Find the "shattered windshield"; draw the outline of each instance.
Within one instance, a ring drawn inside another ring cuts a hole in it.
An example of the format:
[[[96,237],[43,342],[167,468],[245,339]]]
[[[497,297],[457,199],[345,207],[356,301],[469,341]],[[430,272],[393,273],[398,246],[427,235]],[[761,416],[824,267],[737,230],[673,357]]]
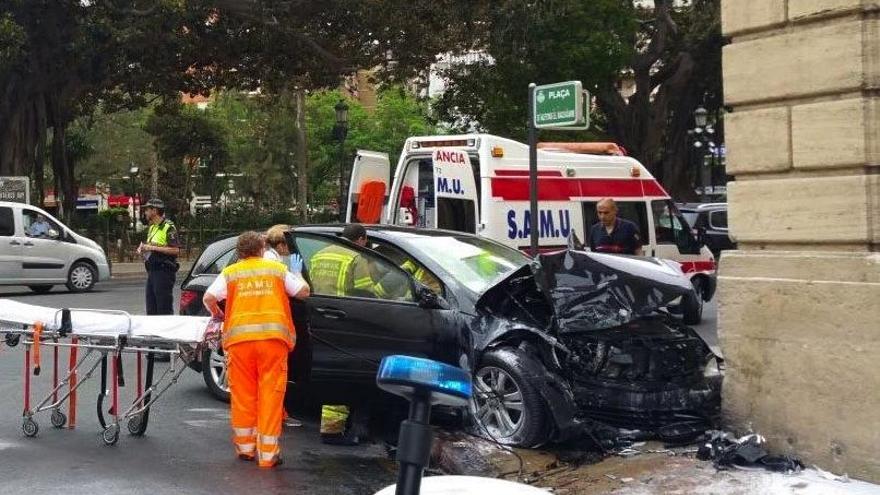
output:
[[[483,292],[499,279],[529,262],[529,258],[518,251],[496,243],[475,237],[451,236],[428,236],[410,239],[410,243],[418,250],[437,263],[457,280],[471,290],[477,293]]]

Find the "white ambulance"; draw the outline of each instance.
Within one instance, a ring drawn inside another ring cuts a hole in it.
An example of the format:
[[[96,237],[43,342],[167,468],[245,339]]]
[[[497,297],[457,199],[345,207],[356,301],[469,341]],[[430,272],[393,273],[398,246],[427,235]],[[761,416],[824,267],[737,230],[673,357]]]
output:
[[[530,218],[528,145],[488,134],[414,137],[407,139],[391,183],[390,161],[387,154],[359,150],[355,159],[350,183],[347,218],[349,222],[378,223],[453,230],[478,234],[522,250],[529,250],[531,228],[538,228],[541,251],[566,248],[571,233],[588,245],[589,229],[597,222],[596,203],[603,198],[614,198],[621,217],[634,222],[641,232],[645,255],[678,261],[704,301],[710,300],[715,290],[715,260],[710,250],[697,240],[668,194],[641,163],[631,157],[582,153],[583,149],[603,151],[602,146],[557,144],[557,149],[538,149],[538,183],[539,214],[536,222]],[[698,308],[691,308],[689,320],[698,320],[703,308],[701,300]],[[612,153],[618,148],[610,143],[605,150]]]

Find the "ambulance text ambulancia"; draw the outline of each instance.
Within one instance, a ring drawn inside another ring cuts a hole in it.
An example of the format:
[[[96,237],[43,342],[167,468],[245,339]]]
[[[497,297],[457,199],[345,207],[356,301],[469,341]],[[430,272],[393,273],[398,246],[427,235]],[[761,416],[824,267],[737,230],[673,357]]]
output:
[[[538,151],[538,217],[532,220],[529,209],[528,145],[496,136],[480,134],[474,135],[416,137],[407,139],[389,188],[390,164],[387,154],[359,151],[355,160],[349,192],[348,220],[366,223],[383,223],[477,233],[516,248],[527,250],[532,227],[538,230],[541,251],[566,248],[570,234],[586,241],[591,226],[597,222],[596,203],[603,198],[614,198],[621,216],[633,222],[641,229],[645,255],[678,261],[706,301],[714,294],[715,260],[709,249],[696,240],[666,191],[640,162],[630,157],[619,155],[619,147],[608,143],[544,143]]]

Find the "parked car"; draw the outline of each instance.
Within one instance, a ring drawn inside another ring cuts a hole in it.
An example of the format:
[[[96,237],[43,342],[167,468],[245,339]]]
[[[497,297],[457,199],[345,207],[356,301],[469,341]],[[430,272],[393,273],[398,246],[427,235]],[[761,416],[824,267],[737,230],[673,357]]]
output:
[[[24,285],[38,293],[49,292],[53,286],[63,284],[72,292],[83,292],[91,290],[96,282],[108,280],[111,274],[106,254],[96,242],[78,234],[43,210],[26,204],[11,202],[0,202],[0,285]]]
[[[299,341],[289,371],[297,394],[314,394],[326,402],[340,403],[391,398],[374,386],[375,375],[380,358],[393,354],[420,356],[464,367],[473,373],[476,394],[468,413],[478,432],[506,444],[529,446],[568,439],[604,425],[648,430],[688,421],[704,425],[720,405],[717,359],[696,332],[656,309],[686,294],[693,294],[693,287],[677,263],[573,251],[542,255],[536,263],[519,251],[483,237],[456,232],[385,226],[367,227],[370,246],[364,249],[339,237],[341,225],[297,227],[289,232],[288,242],[303,258],[305,279],[314,253],[330,246],[360,257],[381,280],[387,294],[383,300],[370,293],[326,294],[314,289],[308,301],[292,303]],[[206,288],[223,268],[236,260],[234,236],[216,241],[204,251],[182,283],[180,314],[204,315],[201,299]],[[223,357],[213,353],[203,357],[205,382],[217,398],[228,399]]]
[[[736,244],[730,237],[728,227],[728,220],[727,203],[687,203],[679,205],[679,210],[693,230],[694,236],[706,245],[712,252],[717,259],[722,251],[736,249]]]

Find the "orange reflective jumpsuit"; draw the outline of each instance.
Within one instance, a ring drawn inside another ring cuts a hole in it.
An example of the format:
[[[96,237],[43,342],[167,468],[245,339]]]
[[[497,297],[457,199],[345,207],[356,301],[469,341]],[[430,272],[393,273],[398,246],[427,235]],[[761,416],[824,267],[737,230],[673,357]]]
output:
[[[231,420],[233,431],[233,441],[237,454],[244,459],[257,458],[260,467],[272,467],[280,462],[283,402],[287,381],[287,357],[296,342],[289,302],[284,283],[287,268],[282,263],[258,258],[248,258],[227,267],[222,272],[227,284],[227,296],[223,335],[223,347],[227,357],[228,372],[231,400]]]

